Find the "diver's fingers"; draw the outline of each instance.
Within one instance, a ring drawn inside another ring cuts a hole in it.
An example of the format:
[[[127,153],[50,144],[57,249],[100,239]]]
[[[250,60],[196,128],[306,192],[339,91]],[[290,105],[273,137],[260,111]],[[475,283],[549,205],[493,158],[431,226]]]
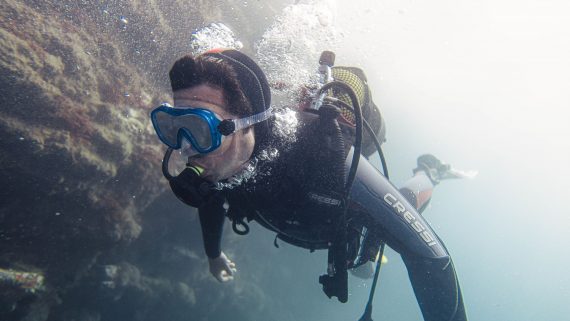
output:
[[[218,275],[220,276],[219,280],[222,282],[226,282],[230,281],[234,279],[232,275],[228,274],[229,273],[225,270],[222,270],[220,274]]]
[[[221,271],[216,275],[216,277],[220,283],[221,281],[222,283],[228,281],[226,280],[225,271]]]
[[[224,269],[229,275],[233,275],[237,270],[235,264],[236,263],[231,263],[227,265],[226,266]]]

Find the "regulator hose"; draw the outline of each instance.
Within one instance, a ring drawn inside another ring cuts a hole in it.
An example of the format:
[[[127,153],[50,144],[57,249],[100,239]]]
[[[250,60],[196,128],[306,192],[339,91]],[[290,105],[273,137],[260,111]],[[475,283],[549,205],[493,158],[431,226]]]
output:
[[[322,86],[317,93],[317,95],[336,87],[345,91],[349,96],[354,107],[354,109],[356,128],[353,156],[345,187],[345,198],[347,199],[350,194],[354,180],[356,176],[356,171],[358,167],[362,145],[363,120],[362,115],[362,111],[356,95],[352,88],[348,85],[339,81],[333,81]]]
[[[174,177],[169,173],[168,166],[171,155],[173,151],[173,149],[169,147],[165,153],[162,163],[162,172],[165,178],[169,181]]]

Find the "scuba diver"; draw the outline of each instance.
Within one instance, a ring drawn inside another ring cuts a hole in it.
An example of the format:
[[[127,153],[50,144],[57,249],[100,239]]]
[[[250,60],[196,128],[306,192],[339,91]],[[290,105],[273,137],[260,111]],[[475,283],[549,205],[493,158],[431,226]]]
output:
[[[169,73],[174,105],[163,104],[151,112],[152,123],[161,142],[168,146],[161,168],[176,196],[185,203],[198,209],[205,251],[212,275],[221,282],[232,280],[237,267],[220,248],[225,217],[230,218],[235,233],[246,234],[249,228],[246,222],[252,220],[277,233],[277,239],[311,250],[329,250],[327,273],[318,279],[328,297],[336,296],[342,303],[347,301],[347,271],[376,261],[381,244],[385,243],[401,255],[406,266],[419,306],[426,321],[456,321],[467,320],[460,288],[452,260],[444,244],[420,214],[429,202],[433,188],[443,179],[461,178],[461,173],[429,154],[420,156],[413,176],[400,190],[366,160],[384,139],[385,126],[376,106],[372,103],[364,75],[358,68],[330,67],[326,76],[332,81],[310,96],[312,100],[294,112],[298,123],[293,139],[276,129],[279,111],[271,106],[270,86],[260,67],[244,53],[231,49],[217,49],[195,56],[187,55],[176,61]],[[175,177],[169,172],[168,163],[174,149],[188,159],[186,168]],[[325,51],[320,65],[331,67],[334,62],[334,54]],[[369,134],[363,135],[363,117]]]

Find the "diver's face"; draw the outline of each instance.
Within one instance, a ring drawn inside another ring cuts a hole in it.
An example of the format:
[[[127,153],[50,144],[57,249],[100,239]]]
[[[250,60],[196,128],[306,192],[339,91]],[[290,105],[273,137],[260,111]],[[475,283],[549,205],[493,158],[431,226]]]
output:
[[[214,182],[228,178],[243,168],[246,162],[250,159],[253,149],[255,141],[253,127],[248,130],[241,130],[231,135],[225,137],[219,148],[207,154],[200,154],[190,158],[189,162],[204,168],[203,177],[208,180]],[[173,93],[174,106],[181,107],[191,106],[205,108],[217,114],[223,119],[236,119],[240,117],[227,112],[226,108],[222,89],[205,84],[193,87],[179,90]]]

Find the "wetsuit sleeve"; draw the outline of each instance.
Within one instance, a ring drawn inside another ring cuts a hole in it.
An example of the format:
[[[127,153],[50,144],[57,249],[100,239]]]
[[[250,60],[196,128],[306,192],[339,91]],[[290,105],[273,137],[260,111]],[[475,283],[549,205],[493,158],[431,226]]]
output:
[[[216,258],[220,256],[221,252],[221,240],[223,229],[225,215],[225,211],[223,207],[223,199],[215,199],[208,203],[198,209],[203,239],[204,246],[206,254],[209,258]]]

